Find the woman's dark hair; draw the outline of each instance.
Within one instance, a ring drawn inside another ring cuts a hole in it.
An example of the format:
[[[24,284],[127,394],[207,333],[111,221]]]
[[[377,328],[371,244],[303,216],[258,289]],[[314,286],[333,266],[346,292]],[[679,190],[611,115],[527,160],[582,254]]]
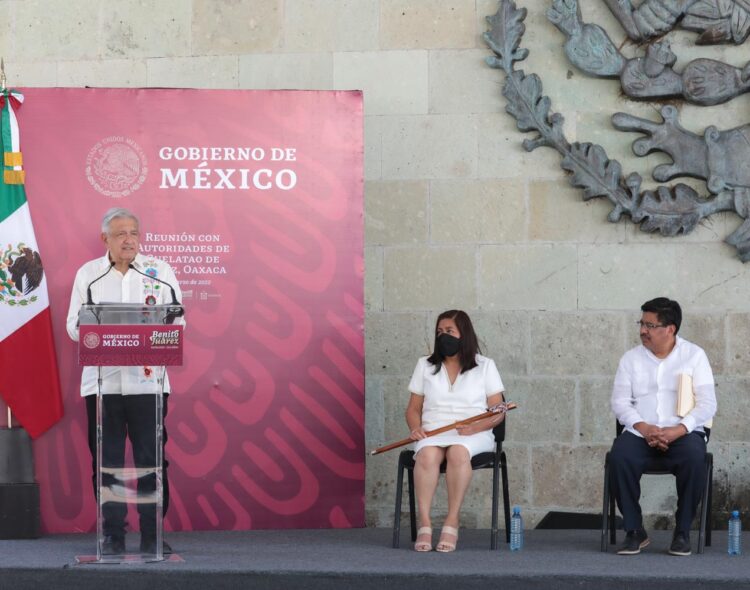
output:
[[[438,373],[445,358],[439,351],[437,342],[438,338],[437,330],[440,322],[444,319],[453,319],[461,335],[458,355],[461,368],[461,373],[468,371],[477,366],[475,358],[476,354],[482,354],[478,342],[471,320],[466,312],[459,310],[449,310],[440,314],[436,320],[435,329],[435,337],[432,355],[426,360],[435,366],[434,374]]]
[[[669,299],[665,297],[659,297],[646,302],[641,307],[642,312],[650,312],[656,314],[660,323],[666,326],[671,325],[675,325],[675,334],[679,333],[682,317],[681,307],[678,302]]]

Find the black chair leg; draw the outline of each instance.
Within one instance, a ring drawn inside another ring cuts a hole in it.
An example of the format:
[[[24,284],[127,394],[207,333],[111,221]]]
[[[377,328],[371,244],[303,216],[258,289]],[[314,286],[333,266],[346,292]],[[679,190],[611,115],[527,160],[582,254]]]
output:
[[[507,463],[505,452],[501,450],[500,457],[500,464],[502,477],[503,499],[504,511],[505,531],[506,543],[510,544],[510,524],[511,520],[510,511],[509,486],[508,478]]]
[[[403,477],[404,467],[399,460],[396,487],[396,494],[394,514],[393,534],[392,543],[392,548],[399,548],[400,544],[400,531],[401,511],[402,499]]]
[[[393,541],[391,545],[394,549],[398,549],[401,543],[401,500],[404,484],[404,467],[399,460],[398,467],[398,474],[396,477],[396,506],[393,512]]]
[[[496,452],[493,468],[492,504],[491,535],[491,550],[496,550],[498,547],[498,510],[499,474],[499,458]]]
[[[701,501],[700,509],[700,520],[698,542],[698,553],[703,554],[708,535],[710,545],[710,532],[707,532],[707,527],[708,513],[710,509],[711,497],[712,461],[712,456],[706,455],[706,465],[705,484]]]
[[[616,515],[615,510],[616,504],[614,494],[610,488],[610,501],[609,520],[609,524],[610,544],[612,545],[616,544]]]
[[[706,521],[707,499],[708,493],[707,489],[708,481],[708,476],[706,473],[706,484],[705,484],[700,504],[698,538],[698,544],[697,553],[700,554],[704,553],[705,541]]]
[[[601,531],[600,552],[608,552],[607,538],[609,529],[609,497],[610,493],[609,484],[609,465],[607,459],[605,459],[604,473],[603,494],[602,520],[601,525]]]
[[[615,545],[616,541],[616,526],[615,503],[614,491],[611,486],[610,475],[609,452],[605,457],[603,495],[602,522],[601,537],[601,551],[606,552],[608,548],[606,539],[609,535],[609,544]]]
[[[711,456],[710,464],[708,472],[709,481],[708,490],[708,499],[707,514],[706,533],[705,542],[706,546],[711,546],[712,528],[712,510],[713,488],[713,457]]]
[[[417,534],[416,509],[415,495],[413,470],[408,468],[408,487],[409,495],[410,517],[411,539],[412,543],[416,542]]]

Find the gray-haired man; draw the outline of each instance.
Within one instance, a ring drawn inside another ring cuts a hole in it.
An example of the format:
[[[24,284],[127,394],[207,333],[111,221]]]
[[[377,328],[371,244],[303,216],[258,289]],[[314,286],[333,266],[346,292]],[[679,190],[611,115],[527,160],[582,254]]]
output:
[[[127,209],[113,208],[106,213],[102,221],[101,238],[107,250],[104,256],[88,262],[78,270],[73,287],[67,321],[67,332],[74,341],[79,341],[78,316],[81,305],[86,302],[89,288],[94,302],[160,304],[171,302],[171,292],[154,279],[160,279],[174,287],[177,297],[181,301],[180,289],[173,271],[166,262],[139,254],[140,231],[138,218]],[[105,465],[123,465],[126,435],[130,440],[136,465],[155,465],[155,428],[154,397],[162,388],[157,380],[163,367],[124,367],[102,367],[101,381],[107,437],[103,444],[103,461]],[[107,502],[103,505],[104,529],[103,555],[125,554],[126,503]],[[96,398],[99,375],[97,367],[87,366],[82,371],[81,393],[85,397],[88,420],[88,441],[92,456],[95,494],[97,453],[96,446]],[[141,533],[141,553],[156,553],[156,516],[153,504],[138,503]],[[163,509],[166,514],[169,501],[167,463],[163,461]],[[139,479],[139,492],[154,491],[155,478],[147,476]],[[166,417],[170,387],[168,377],[164,372],[163,416]],[[166,443],[167,433],[164,427],[162,443]],[[169,546],[165,543],[164,552],[171,552]]]

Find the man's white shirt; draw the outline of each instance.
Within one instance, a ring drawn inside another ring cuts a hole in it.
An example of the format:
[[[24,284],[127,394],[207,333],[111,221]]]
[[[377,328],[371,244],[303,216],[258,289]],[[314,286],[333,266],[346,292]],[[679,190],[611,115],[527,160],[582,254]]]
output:
[[[640,345],[626,352],[621,359],[616,373],[611,399],[611,407],[618,421],[631,433],[641,436],[632,426],[641,421],[661,427],[668,427],[683,424],[689,432],[703,429],[703,425],[714,416],[717,406],[713,374],[707,357],[702,348],[677,336],[674,348],[666,358],[659,359],[644,346]],[[683,419],[676,414],[678,380],[681,373],[692,376],[696,407]]]
[[[92,300],[96,303],[146,303],[148,296],[153,296],[156,304],[167,304],[172,302],[171,292],[167,286],[130,270],[123,274],[113,267],[108,274],[91,286]],[[163,393],[170,393],[170,387],[168,377],[163,367],[102,367],[102,394],[133,394],[158,393],[160,388],[158,378],[164,373]],[[78,271],[74,282],[66,325],[69,336],[77,342],[79,338],[78,316],[81,305],[87,301],[87,288],[98,277],[105,273],[110,266],[110,258],[106,255],[101,258],[90,261],[82,266]],[[133,266],[143,273],[150,274],[174,287],[178,302],[183,300],[173,269],[166,262],[152,257],[146,257],[138,254],[133,262]],[[81,388],[81,396],[97,394],[98,368],[91,366],[85,366],[82,371]],[[175,323],[184,325],[184,318],[178,318]]]

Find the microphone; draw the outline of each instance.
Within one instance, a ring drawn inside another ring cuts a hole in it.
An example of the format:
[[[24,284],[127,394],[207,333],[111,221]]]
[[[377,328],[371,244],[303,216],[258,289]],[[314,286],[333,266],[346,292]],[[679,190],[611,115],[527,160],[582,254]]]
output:
[[[115,263],[114,261],[111,261],[107,271],[89,283],[87,287],[87,305],[93,305],[91,286],[95,283],[105,277],[111,270],[114,267]]]
[[[172,300],[171,305],[177,306],[181,306],[180,302],[177,299],[175,290],[173,286],[167,282],[142,272],[136,268],[131,262],[128,267],[132,270],[148,279],[156,281],[165,285],[170,289]],[[182,316],[184,313],[184,309],[180,309],[179,313],[172,312],[170,311],[167,315],[167,323],[172,324],[175,318]]]

